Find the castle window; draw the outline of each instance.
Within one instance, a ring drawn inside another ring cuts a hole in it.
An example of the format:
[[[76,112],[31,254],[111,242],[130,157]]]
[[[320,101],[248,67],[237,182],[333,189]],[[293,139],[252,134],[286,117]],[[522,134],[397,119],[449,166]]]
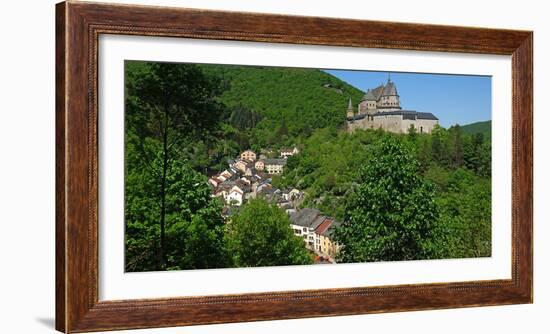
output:
[[[421,125],[420,129],[420,133],[423,133],[423,128]]]

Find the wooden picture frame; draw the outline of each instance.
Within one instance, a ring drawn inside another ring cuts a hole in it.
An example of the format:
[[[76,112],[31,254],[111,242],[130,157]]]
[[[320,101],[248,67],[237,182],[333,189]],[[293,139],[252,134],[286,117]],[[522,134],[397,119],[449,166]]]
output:
[[[65,332],[79,332],[265,320],[496,305],[531,303],[533,299],[532,202],[533,174],[532,168],[533,156],[533,32],[522,31],[309,17],[289,16],[173,8],[104,4],[67,1],[56,6],[56,329]],[[392,49],[508,55],[512,56],[512,208],[512,278],[499,280],[330,289],[195,297],[113,301],[98,301],[98,167],[97,109],[98,37],[102,34],[181,37],[203,39],[232,40]]]

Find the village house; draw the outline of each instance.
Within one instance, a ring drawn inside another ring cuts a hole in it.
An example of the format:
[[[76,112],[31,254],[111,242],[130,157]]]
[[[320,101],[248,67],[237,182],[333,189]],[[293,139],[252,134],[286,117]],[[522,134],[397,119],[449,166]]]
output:
[[[226,199],[226,203],[232,205],[241,206],[243,203],[244,192],[239,187],[235,185],[231,189],[228,193]]]
[[[305,243],[307,248],[313,251],[316,251],[315,238],[316,240],[314,230],[323,222],[325,217],[321,215],[319,210],[310,208],[304,208],[290,215],[291,225],[295,235],[302,237]]]
[[[438,123],[438,118],[431,113],[408,110],[401,109],[400,101],[396,86],[389,78],[386,85],[382,84],[374,89],[369,89],[360,102],[357,109],[357,113],[355,112],[350,98],[348,103],[346,124],[348,132],[352,132],[358,129],[382,129],[386,131],[397,133],[407,133],[412,126],[419,133],[431,133],[434,128]]]
[[[286,164],[286,159],[265,159],[264,162],[265,166],[265,170],[270,174],[282,174],[284,169],[284,167]]]
[[[223,181],[226,181],[216,176],[212,176],[214,177],[209,178],[208,183],[212,185],[215,188],[219,186]]]
[[[334,220],[321,214],[319,210],[310,208],[297,209],[304,197],[304,193],[295,188],[283,190],[273,187],[270,174],[282,174],[288,157],[298,153],[297,148],[280,150],[282,158],[270,159],[262,159],[254,161],[255,156],[253,151],[244,151],[237,160],[228,159],[229,168],[220,173],[209,178],[208,182],[213,186],[212,196],[222,198],[225,204],[222,213],[225,222],[230,222],[232,214],[247,201],[253,198],[260,197],[284,211],[290,218],[292,229],[295,235],[301,237],[304,241],[305,247],[316,254],[316,263],[333,263],[338,250],[338,245],[331,240],[331,234],[337,224]]]
[[[234,174],[227,170],[224,170],[223,172],[218,175],[218,178],[224,181],[230,179],[233,175]]]
[[[240,155],[240,159],[245,160],[251,161],[252,162],[256,160],[256,153],[251,150],[244,150]]]
[[[215,188],[219,186],[222,183],[232,178],[233,178],[234,174],[227,170],[224,170],[224,171],[220,173],[209,178],[208,183],[212,185]]]
[[[291,190],[283,192],[283,197],[285,200],[292,201],[299,199],[302,195],[302,192],[299,190],[295,188],[291,189]]]
[[[247,184],[247,185],[251,185],[251,182],[250,177],[249,177],[244,176],[240,178],[239,181],[240,181]]]
[[[330,260],[334,261],[340,248],[338,244],[331,239],[331,235],[336,227],[340,224],[330,218],[326,218],[324,222],[320,225],[315,230],[317,250],[322,254],[328,256]]]
[[[266,182],[264,181],[257,186],[256,190],[257,194],[261,194],[265,192],[266,192],[267,189],[271,189],[272,187],[272,185],[268,182]]]
[[[281,148],[280,152],[280,156],[283,158],[287,158],[290,156],[292,156],[299,153],[299,151],[297,147],[292,147],[294,148]]]
[[[234,168],[243,173],[245,173],[247,168],[249,168],[249,167],[248,163],[244,160],[237,160],[233,165]]]
[[[281,191],[280,189],[274,188],[270,185],[268,186],[270,187],[262,187],[258,193],[259,197],[260,196],[266,201],[272,204],[276,204],[282,200]]]
[[[263,171],[265,168],[265,164],[263,160],[259,160],[255,162],[255,169],[261,171]]]
[[[254,175],[255,173],[255,168],[248,166],[247,167],[244,173],[245,176],[249,176],[250,177]]]
[[[221,187],[215,189],[214,190],[211,196],[214,197],[221,198],[225,202],[227,197],[228,191],[228,189]]]
[[[315,252],[328,258],[333,262],[338,250],[338,245],[332,241],[330,237],[333,230],[338,224],[332,219],[321,214],[319,210],[310,208],[305,208],[289,214],[291,222],[291,227],[295,235],[303,238],[307,248]]]

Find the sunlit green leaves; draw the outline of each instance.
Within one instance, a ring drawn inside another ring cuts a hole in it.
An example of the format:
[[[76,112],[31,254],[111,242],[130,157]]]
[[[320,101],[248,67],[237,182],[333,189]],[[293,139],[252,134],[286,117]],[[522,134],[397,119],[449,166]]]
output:
[[[233,265],[237,267],[249,267],[306,264],[312,263],[312,259],[305,247],[304,241],[293,234],[288,216],[281,209],[269,204],[262,199],[255,199],[244,205],[242,209],[231,221],[227,226],[228,230],[226,236],[227,250],[233,261]]]
[[[358,186],[349,198],[346,208],[345,222],[336,232],[336,240],[343,245],[340,255],[341,262],[351,262],[408,260],[430,258],[429,248],[423,245],[429,242],[434,236],[432,232],[438,215],[434,200],[435,194],[433,185],[425,181],[418,172],[418,163],[411,152],[397,139],[386,135],[381,142],[374,147],[372,157],[362,170],[358,180]]]

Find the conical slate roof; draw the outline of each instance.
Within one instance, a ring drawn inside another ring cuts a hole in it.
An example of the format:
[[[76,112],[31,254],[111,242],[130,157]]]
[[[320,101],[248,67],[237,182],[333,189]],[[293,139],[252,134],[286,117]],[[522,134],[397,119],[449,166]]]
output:
[[[385,88],[383,84],[381,84],[381,85],[371,90],[371,91],[374,96],[376,100],[379,100],[382,95],[384,88]]]
[[[374,95],[372,90],[370,88],[361,100],[362,101],[376,101],[377,99],[378,98]]]
[[[397,92],[395,84],[389,80],[388,81],[388,82],[384,88],[382,95],[385,96],[394,96],[398,95]]]

